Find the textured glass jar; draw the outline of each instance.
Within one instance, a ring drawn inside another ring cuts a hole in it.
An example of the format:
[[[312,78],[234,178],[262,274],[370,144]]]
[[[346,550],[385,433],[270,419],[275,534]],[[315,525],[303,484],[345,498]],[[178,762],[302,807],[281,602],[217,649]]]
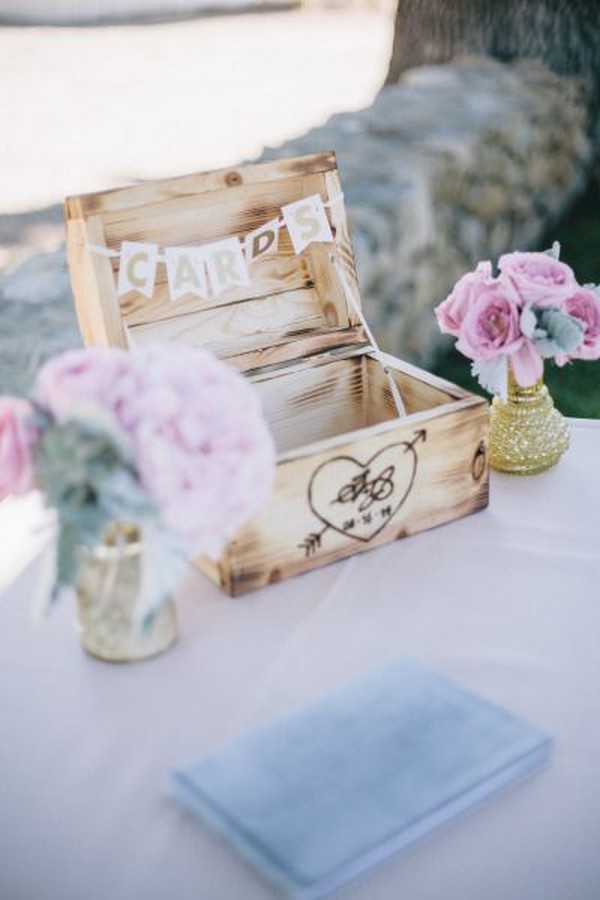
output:
[[[143,546],[137,528],[121,523],[114,523],[108,531],[102,543],[91,551],[84,551],[76,585],[79,627],[82,645],[91,655],[115,662],[129,662],[145,659],[163,652],[175,641],[178,632],[174,604],[170,600],[159,610],[149,627],[142,630],[135,621],[135,610],[140,587]]]
[[[539,473],[553,466],[558,462],[569,446],[569,433],[568,426],[563,416],[555,407],[552,399],[542,379],[531,387],[522,387],[517,383],[509,365],[508,394],[506,402],[497,397],[493,398],[490,415],[490,465],[497,471],[523,475]]]

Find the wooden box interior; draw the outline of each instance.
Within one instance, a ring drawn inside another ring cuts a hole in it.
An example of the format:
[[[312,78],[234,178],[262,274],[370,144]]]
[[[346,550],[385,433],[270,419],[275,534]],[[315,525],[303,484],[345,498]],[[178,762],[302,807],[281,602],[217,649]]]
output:
[[[361,303],[334,153],[321,153],[299,158],[175,178],[100,193],[71,197],[66,200],[67,246],[73,291],[80,325],[86,343],[126,347],[132,344],[170,340],[207,348],[246,372],[338,348],[368,344],[356,307]],[[243,241],[257,229],[280,216],[282,206],[316,194],[327,204],[333,243],[312,243],[299,254],[295,254],[286,227],[281,227],[276,251],[250,261],[250,283],[202,299],[188,294],[173,302],[169,296],[165,265],[159,263],[151,299],[133,291],[117,296],[118,251],[124,241],[150,242],[159,246],[196,247],[235,235]],[[348,304],[348,291],[352,291],[353,303]]]
[[[387,377],[380,362],[367,353],[355,353],[352,357],[324,360],[313,364],[297,365],[284,372],[273,372],[252,377],[252,381],[258,392],[279,453],[285,453],[324,439],[336,437],[396,419],[398,415]],[[431,384],[431,376],[423,374],[423,380],[417,377],[418,370],[401,365],[389,370],[399,389],[408,415],[434,409],[464,397],[465,393],[440,379]]]

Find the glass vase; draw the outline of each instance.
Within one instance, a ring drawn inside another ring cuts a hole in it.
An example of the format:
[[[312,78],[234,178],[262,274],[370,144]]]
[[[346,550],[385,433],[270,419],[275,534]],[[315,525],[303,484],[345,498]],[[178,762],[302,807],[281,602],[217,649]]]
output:
[[[121,523],[114,523],[108,530],[102,542],[91,551],[84,550],[76,584],[79,628],[82,645],[87,652],[102,659],[117,662],[131,662],[148,658],[163,652],[175,641],[178,633],[175,609],[172,599],[163,605],[147,628],[142,629],[134,617],[140,589],[143,544],[139,532],[135,527]]]
[[[567,423],[555,406],[542,377],[533,386],[523,387],[518,384],[509,364],[507,400],[503,401],[498,397],[493,398],[490,415],[490,466],[496,470],[507,473],[525,475],[540,473],[556,465],[569,446],[569,431]]]

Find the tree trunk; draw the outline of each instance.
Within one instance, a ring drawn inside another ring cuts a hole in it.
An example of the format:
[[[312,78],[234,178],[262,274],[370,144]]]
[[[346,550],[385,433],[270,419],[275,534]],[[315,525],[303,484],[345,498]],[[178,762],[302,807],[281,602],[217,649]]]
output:
[[[396,83],[404,71],[418,65],[444,62],[464,54],[484,54],[506,61],[522,58],[539,58],[558,74],[581,75],[588,80],[597,97],[600,86],[600,3],[596,0],[398,0],[393,47],[386,84]]]

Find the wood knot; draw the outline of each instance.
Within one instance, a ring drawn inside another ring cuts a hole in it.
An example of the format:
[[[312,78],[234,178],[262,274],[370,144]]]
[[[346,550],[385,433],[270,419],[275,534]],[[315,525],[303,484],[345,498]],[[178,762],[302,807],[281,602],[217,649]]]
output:
[[[273,584],[277,583],[281,581],[283,577],[283,573],[279,567],[274,567],[269,574],[268,583]]]
[[[472,465],[472,475],[475,481],[479,481],[482,477],[485,471],[486,465],[486,446],[484,441],[482,440],[479,444],[473,458]]]
[[[242,177],[239,172],[235,171],[231,171],[226,174],[225,178],[225,182],[227,186],[236,186],[242,184]]]

